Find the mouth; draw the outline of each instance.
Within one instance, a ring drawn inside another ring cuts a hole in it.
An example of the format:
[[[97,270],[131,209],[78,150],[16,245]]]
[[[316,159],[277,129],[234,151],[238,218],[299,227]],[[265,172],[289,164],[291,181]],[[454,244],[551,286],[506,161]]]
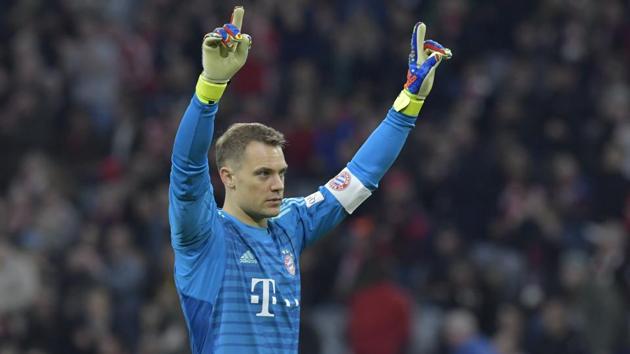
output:
[[[276,204],[280,204],[282,202],[282,198],[278,197],[273,197],[275,198],[270,198],[266,200],[267,203]]]

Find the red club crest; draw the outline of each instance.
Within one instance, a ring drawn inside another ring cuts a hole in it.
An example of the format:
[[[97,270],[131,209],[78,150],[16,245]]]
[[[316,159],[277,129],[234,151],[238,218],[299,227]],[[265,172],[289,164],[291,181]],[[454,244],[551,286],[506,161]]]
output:
[[[351,176],[347,171],[343,171],[339,173],[339,174],[329,181],[328,186],[332,189],[336,191],[341,191],[345,189],[350,184],[351,180]]]
[[[282,250],[284,266],[288,273],[293,276],[296,274],[296,268],[294,259],[293,255],[289,250],[285,249],[283,250]]]

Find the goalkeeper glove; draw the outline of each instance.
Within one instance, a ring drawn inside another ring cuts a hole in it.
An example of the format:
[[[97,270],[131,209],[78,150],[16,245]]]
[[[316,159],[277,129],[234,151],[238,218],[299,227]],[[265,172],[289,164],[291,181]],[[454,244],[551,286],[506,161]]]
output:
[[[432,88],[436,69],[443,59],[450,59],[452,56],[452,52],[440,44],[432,40],[425,40],[426,26],[423,22],[418,22],[414,27],[411,42],[411,52],[409,56],[407,79],[403,89],[393,104],[393,108],[397,111],[410,116],[417,117],[425,100]]]
[[[209,103],[217,101],[222,95],[226,87],[228,82],[237,71],[245,64],[252,41],[249,35],[241,33],[241,29],[244,12],[244,7],[238,6],[234,8],[230,22],[219,28],[205,35],[202,44],[202,57],[203,71],[199,77],[196,88],[197,97],[204,103]]]

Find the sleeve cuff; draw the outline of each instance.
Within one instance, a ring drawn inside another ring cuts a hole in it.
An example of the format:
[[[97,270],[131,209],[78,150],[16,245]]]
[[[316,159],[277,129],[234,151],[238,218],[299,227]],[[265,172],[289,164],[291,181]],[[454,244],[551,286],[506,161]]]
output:
[[[227,86],[227,83],[213,83],[204,78],[202,75],[200,75],[197,82],[195,91],[196,95],[200,101],[206,104],[213,103],[219,100],[223,94]]]

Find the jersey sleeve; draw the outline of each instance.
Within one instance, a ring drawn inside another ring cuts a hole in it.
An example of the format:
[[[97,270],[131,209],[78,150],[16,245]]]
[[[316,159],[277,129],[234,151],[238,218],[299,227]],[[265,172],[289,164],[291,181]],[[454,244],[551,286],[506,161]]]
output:
[[[408,135],[412,128],[415,127],[416,118],[397,112],[393,109],[390,109],[386,117],[362,145],[347,166],[348,170],[354,175],[371,191],[377,189],[379,181],[395,161],[406,141]]]
[[[284,199],[281,208],[280,214],[272,219],[276,224],[281,226],[287,233],[290,237],[296,250],[301,253],[303,249],[324,235],[343,220],[348,214],[334,197],[322,186],[314,193],[306,197],[288,198]]]
[[[288,198],[283,201],[280,214],[273,219],[280,223],[291,236],[295,244],[295,248],[301,251],[328,232],[337,225],[347,216],[353,212],[371,193],[358,178],[345,168],[342,172],[329,181],[326,185],[320,186],[318,190],[307,197],[293,198]]]
[[[182,119],[176,135],[173,148],[169,190],[169,219],[171,230],[171,241],[174,248],[184,249],[194,247],[206,239],[211,235],[213,226],[217,221],[217,207],[213,194],[209,173],[208,152],[211,144],[214,127],[214,120],[217,110],[217,104],[207,105],[202,102],[194,95]]]

